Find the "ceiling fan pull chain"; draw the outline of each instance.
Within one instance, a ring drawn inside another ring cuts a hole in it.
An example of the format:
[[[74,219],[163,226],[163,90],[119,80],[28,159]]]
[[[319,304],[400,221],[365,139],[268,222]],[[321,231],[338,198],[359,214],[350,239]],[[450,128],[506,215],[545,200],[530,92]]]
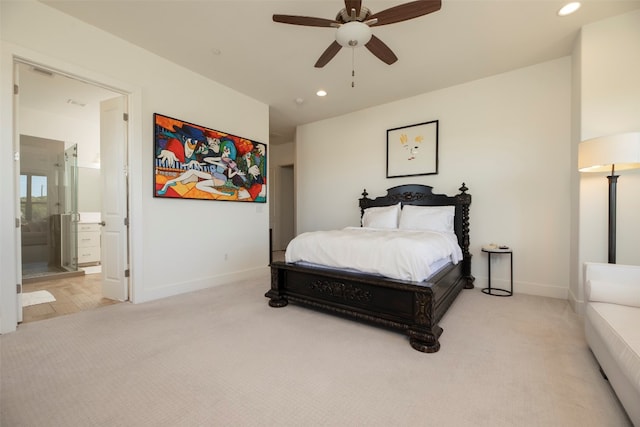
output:
[[[355,86],[355,48],[352,48],[352,88],[356,87]]]

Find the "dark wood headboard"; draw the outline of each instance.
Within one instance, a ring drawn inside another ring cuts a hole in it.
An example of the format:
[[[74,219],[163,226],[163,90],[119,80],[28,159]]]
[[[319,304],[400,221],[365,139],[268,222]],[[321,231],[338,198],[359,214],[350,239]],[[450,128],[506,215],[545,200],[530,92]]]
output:
[[[471,255],[469,251],[470,240],[469,237],[469,209],[471,202],[471,195],[467,193],[468,189],[464,182],[459,189],[460,193],[454,196],[449,196],[441,194],[434,194],[431,186],[416,184],[401,185],[387,189],[387,195],[373,199],[369,199],[366,189],[363,191],[362,196],[359,200],[359,205],[361,209],[361,217],[364,213],[364,210],[370,207],[390,206],[399,203],[403,205],[432,206],[455,206],[454,230],[458,238],[458,242],[462,250],[463,256],[463,274],[471,278]]]

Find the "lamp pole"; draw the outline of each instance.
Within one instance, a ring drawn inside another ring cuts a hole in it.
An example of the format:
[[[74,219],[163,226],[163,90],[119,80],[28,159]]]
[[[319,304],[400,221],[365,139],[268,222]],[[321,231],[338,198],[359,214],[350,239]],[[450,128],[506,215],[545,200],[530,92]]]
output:
[[[608,263],[615,264],[616,262],[616,202],[617,180],[619,176],[615,174],[615,165],[612,164],[611,176],[607,176],[609,184],[609,207],[608,230]]]

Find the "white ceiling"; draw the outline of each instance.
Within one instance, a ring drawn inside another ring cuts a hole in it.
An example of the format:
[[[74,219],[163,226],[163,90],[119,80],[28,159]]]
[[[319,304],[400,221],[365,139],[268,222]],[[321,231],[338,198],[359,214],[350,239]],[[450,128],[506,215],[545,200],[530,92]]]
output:
[[[316,60],[334,40],[335,29],[280,24],[272,21],[272,14],[302,15],[331,19],[345,6],[342,0],[297,0],[283,1],[261,0],[175,0],[153,1],[101,0],[41,0],[49,5],[269,105],[270,109],[270,143],[292,142],[295,126],[335,116],[569,55],[580,27],[592,22],[640,8],[640,0],[582,0],[583,7],[573,15],[561,19],[555,13],[566,2],[553,0],[443,0],[441,11],[411,20],[374,28],[373,33],[388,45],[400,59],[395,64],[386,65],[363,48],[342,50],[322,69],[313,68]],[[362,4],[374,13],[405,2],[364,0]],[[329,95],[320,99],[314,93],[322,87]],[[355,87],[352,87],[352,59],[355,63]]]
[[[99,105],[101,101],[120,95],[112,91],[54,72],[35,66],[23,63],[19,63],[20,106],[60,116],[70,117],[79,120],[99,120]]]

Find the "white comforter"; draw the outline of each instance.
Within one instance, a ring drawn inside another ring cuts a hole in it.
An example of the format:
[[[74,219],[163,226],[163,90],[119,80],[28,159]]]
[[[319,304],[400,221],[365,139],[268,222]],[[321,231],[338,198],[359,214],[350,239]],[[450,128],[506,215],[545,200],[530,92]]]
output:
[[[391,278],[421,282],[432,274],[431,263],[447,258],[456,265],[462,258],[462,253],[455,234],[441,232],[379,229],[360,227],[348,227],[340,230],[308,232],[300,234],[289,243],[285,256],[286,262],[306,262],[331,267],[357,270],[364,272],[378,274]]]

